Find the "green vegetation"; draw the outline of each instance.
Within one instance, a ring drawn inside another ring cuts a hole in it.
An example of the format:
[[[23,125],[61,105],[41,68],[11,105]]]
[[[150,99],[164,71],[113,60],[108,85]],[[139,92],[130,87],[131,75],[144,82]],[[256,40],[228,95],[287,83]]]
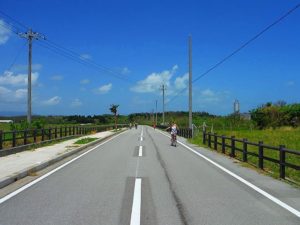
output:
[[[110,110],[113,114],[115,119],[115,129],[117,129],[117,122],[118,118],[117,114],[117,110],[119,106],[119,105],[112,104],[110,108]]]
[[[98,139],[99,138],[85,138],[81,139],[75,142],[74,144],[79,144],[80,145],[89,143],[94,141]]]
[[[270,102],[263,105],[251,111],[251,115],[252,119],[256,122],[256,124],[260,129],[272,127],[273,128],[283,126],[291,126],[296,127],[300,125],[300,104],[287,104],[283,101],[279,101],[276,103],[272,103]]]
[[[275,146],[284,145],[289,149],[300,150],[300,128],[282,127],[283,128],[260,130],[251,130],[253,131],[245,130],[234,131],[226,130],[216,130],[214,131],[220,135],[224,135],[228,137],[234,136],[239,139],[247,138],[251,142],[259,143],[257,141],[262,141],[266,144],[271,146]],[[274,163],[264,160],[264,170],[270,173],[277,178],[279,177],[279,165]],[[290,168],[286,168],[286,176],[291,179],[300,184],[300,172]],[[300,156],[286,153],[286,162],[296,165],[300,165]],[[270,150],[264,149],[264,155],[271,158],[279,160],[279,152],[275,150]],[[190,141],[195,144],[203,146],[202,133],[201,133]],[[258,158],[254,156],[248,156],[248,163],[258,166]],[[248,146],[248,151],[258,154],[258,146]],[[241,149],[243,148],[242,143],[236,141],[236,147]],[[243,155],[239,152],[236,152],[237,156],[236,157],[241,160]],[[218,146],[218,151],[221,151],[221,146]],[[230,149],[226,149],[226,153],[229,153]],[[226,144],[230,145],[229,140],[227,140]]]

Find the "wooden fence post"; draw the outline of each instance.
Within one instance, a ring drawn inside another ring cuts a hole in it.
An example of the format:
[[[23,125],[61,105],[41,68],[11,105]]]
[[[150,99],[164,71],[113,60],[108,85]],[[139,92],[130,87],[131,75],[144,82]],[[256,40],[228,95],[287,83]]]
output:
[[[12,147],[15,147],[16,145],[16,133],[15,129],[12,133],[13,137],[12,138]]]
[[[206,144],[206,131],[203,131],[203,144]]]
[[[225,137],[226,136],[222,135],[222,153],[225,154],[225,148],[226,150],[225,141]]]
[[[259,150],[258,154],[259,158],[258,163],[258,167],[261,169],[263,169],[264,165],[263,167],[263,141],[259,141],[259,149],[257,150]]]
[[[2,130],[0,130],[0,149],[4,148],[3,147],[3,138],[4,140],[3,135],[4,134]]]
[[[26,128],[23,132],[23,136],[24,142],[23,140],[24,145],[27,145],[27,136],[28,132]]]
[[[49,128],[49,140],[52,140],[52,128]]]
[[[44,132],[44,128],[41,129],[42,141],[44,141],[44,136],[45,136]]]
[[[245,137],[243,140],[243,162],[247,162],[247,141],[248,141]]]
[[[55,139],[57,139],[57,127],[55,127]]]
[[[60,127],[60,137],[61,139],[63,134],[62,129],[64,128]]]
[[[211,148],[211,134],[212,133],[208,132],[208,147]]]
[[[35,128],[33,132],[33,135],[34,143],[38,142],[37,141],[37,129]]]
[[[214,133],[214,149],[217,150],[217,143],[218,145],[217,140],[217,133]]]
[[[280,145],[279,148],[279,158],[280,166],[279,164],[280,170],[280,178],[285,179],[285,160],[286,156],[285,152],[286,153],[284,149],[285,147],[285,145]]]
[[[230,156],[233,157],[235,157],[235,136],[231,136],[231,152]]]
[[[65,127],[65,135],[63,136],[67,136],[67,127]]]

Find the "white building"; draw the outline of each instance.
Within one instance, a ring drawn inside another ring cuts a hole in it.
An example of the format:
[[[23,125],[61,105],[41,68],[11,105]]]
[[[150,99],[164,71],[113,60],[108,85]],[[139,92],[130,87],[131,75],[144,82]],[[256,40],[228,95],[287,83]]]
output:
[[[13,123],[13,120],[0,120],[0,123]]]

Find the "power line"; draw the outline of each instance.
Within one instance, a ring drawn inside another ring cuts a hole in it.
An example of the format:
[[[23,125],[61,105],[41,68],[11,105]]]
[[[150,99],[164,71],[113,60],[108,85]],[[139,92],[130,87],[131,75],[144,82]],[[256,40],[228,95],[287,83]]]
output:
[[[5,70],[10,71],[15,64],[20,55],[22,51],[22,50],[26,44],[27,43],[23,43],[19,49],[18,48],[17,54],[16,54],[8,68]]]
[[[25,25],[12,17],[0,10],[0,14],[1,14],[5,17],[18,24],[22,27],[26,29],[27,30],[31,29]]]
[[[261,31],[255,35],[243,44],[241,46],[225,57],[213,66],[197,77],[191,82],[194,83],[208,74],[215,69],[221,65],[229,59],[235,55],[239,52],[257,39],[262,35],[280,22],[287,17],[296,10],[300,7],[300,3],[299,3],[288,11],[282,16],[280,17],[276,20]],[[168,103],[172,102],[174,100],[181,94],[186,91],[188,87],[186,88],[185,88],[173,97]]]
[[[91,66],[101,71],[101,72],[105,72],[110,74],[117,78],[131,83],[135,83],[136,81],[126,78],[123,75],[116,72],[109,68],[104,66],[97,63],[93,60],[89,59],[83,59],[81,55],[72,50],[66,48],[51,41],[47,40],[46,41],[47,43],[45,44],[52,48],[56,49],[56,52],[61,52],[70,59],[75,59],[75,61],[80,62],[88,66]]]
[[[98,64],[90,60],[85,60],[79,55],[73,54],[69,51],[63,50],[60,48],[58,46],[49,44],[49,42],[41,42],[36,44],[51,51],[59,55],[69,59],[82,65],[96,70],[99,71],[109,73],[116,78],[131,83],[135,82],[124,77],[117,73],[115,73],[112,71],[107,70],[102,67]]]
[[[51,41],[47,39],[43,44],[39,43],[37,44],[49,50],[76,62],[88,67],[91,67],[98,70],[98,71],[105,72],[114,76],[114,77],[119,79],[130,83],[134,83],[138,81],[136,81],[131,79],[129,79],[107,67],[99,64],[94,61],[90,59],[83,59],[81,55],[72,50],[66,48]],[[1,11],[0,10],[0,14],[4,15],[5,17],[18,24],[22,27],[27,29],[28,27],[14,18]],[[6,28],[10,30],[16,34],[19,34],[20,29],[16,26],[12,24],[9,24],[13,27],[8,27],[8,25],[4,24],[5,25],[0,24],[1,25]],[[11,29],[14,28],[15,30]]]

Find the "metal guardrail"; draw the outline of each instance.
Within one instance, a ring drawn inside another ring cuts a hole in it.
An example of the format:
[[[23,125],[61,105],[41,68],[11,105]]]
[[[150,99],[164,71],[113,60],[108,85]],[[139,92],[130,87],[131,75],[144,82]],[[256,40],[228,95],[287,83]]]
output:
[[[234,136],[228,137],[223,135],[219,135],[216,133],[207,132],[203,132],[203,144],[207,144],[210,149],[218,150],[218,146],[222,147],[221,150],[225,155],[226,149],[230,150],[230,157],[236,157],[236,152],[242,152],[242,161],[247,163],[248,159],[248,155],[253,156],[258,158],[258,165],[257,165],[260,169],[264,169],[264,160],[272,162],[279,165],[279,174],[280,178],[285,179],[286,173],[286,167],[291,168],[298,171],[300,170],[300,166],[292,164],[287,162],[286,159],[287,154],[295,155],[300,157],[300,151],[292,150],[288,149],[283,145],[276,147],[264,144],[262,140],[257,143],[248,141],[247,139],[238,139]],[[275,159],[267,156],[264,154],[265,150],[277,151],[279,155],[279,159]],[[248,146],[253,146],[257,149],[257,153],[248,150]],[[237,148],[237,143],[242,143],[242,148]],[[230,145],[226,143],[226,140],[229,141]]]

